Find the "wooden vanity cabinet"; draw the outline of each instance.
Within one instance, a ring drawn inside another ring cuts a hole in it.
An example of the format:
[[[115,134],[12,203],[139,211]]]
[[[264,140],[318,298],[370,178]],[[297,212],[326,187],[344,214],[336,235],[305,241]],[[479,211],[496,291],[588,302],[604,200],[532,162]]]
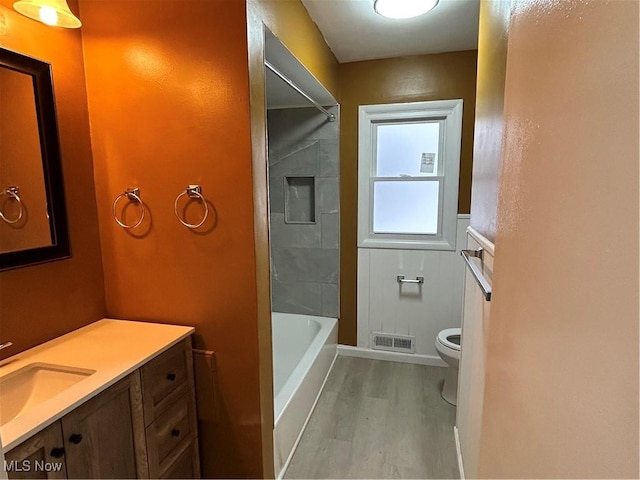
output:
[[[136,371],[98,395],[73,410],[61,419],[16,447],[6,454],[7,461],[14,461],[7,470],[9,478],[79,478],[83,479],[102,478],[149,478],[145,444],[140,372]]]
[[[191,341],[188,337],[95,397],[76,408],[61,419],[5,454],[9,479],[32,478],[196,478],[200,475]],[[54,470],[35,469],[36,465],[61,465]]]
[[[9,479],[62,479],[67,478],[62,432],[60,422],[56,422],[11,450],[5,453],[5,468]]]

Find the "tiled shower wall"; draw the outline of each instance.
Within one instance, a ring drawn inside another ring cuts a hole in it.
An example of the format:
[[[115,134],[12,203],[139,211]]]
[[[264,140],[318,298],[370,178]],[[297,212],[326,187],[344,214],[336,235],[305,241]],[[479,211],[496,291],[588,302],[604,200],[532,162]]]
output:
[[[269,171],[270,227],[272,298],[272,311],[334,317],[338,315],[339,244],[339,120],[330,123],[325,116],[315,108],[293,108],[268,111]],[[285,201],[290,212],[297,212],[302,192],[291,186],[285,188],[285,177],[314,178],[315,194],[310,203],[308,197],[303,204],[313,209],[310,216],[314,221],[307,223],[285,223]],[[338,117],[338,106],[327,109]]]

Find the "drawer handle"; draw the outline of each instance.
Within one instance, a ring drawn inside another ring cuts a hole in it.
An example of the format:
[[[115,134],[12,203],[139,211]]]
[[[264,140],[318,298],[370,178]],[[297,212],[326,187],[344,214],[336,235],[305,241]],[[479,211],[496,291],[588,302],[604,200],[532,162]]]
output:
[[[180,429],[174,428],[173,430],[172,428],[171,434],[172,436],[177,437],[181,434]]]
[[[73,444],[78,444],[82,441],[83,437],[82,434],[73,434],[69,437],[69,441]]]
[[[165,377],[170,381],[175,381],[176,377],[176,374],[174,373],[170,373]]]
[[[64,448],[60,447],[55,447],[51,450],[50,455],[51,457],[55,458],[59,458],[63,457],[65,452]]]

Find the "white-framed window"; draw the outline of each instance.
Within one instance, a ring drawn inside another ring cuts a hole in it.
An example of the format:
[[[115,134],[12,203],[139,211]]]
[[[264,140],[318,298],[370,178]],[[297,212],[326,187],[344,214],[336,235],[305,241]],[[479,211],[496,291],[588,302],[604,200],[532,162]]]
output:
[[[378,105],[364,105],[359,107],[358,202],[358,247],[370,248],[455,250],[463,100],[456,99],[436,101]]]

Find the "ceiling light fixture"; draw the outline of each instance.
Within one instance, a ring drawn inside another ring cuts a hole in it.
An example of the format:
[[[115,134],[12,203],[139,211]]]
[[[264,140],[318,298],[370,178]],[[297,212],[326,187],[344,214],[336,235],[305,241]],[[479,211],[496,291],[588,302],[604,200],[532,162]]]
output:
[[[374,0],[374,8],[375,12],[382,16],[395,19],[401,19],[410,18],[425,14],[436,6],[439,0]]]
[[[50,26],[56,26],[66,28],[77,28],[81,27],[82,23],[71,11],[66,0],[18,0],[13,5],[14,9],[21,14]]]

